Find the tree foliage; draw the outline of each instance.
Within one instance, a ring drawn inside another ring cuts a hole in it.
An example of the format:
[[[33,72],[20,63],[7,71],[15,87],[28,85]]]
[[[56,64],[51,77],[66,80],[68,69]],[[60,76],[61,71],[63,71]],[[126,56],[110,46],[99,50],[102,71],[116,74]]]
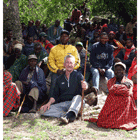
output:
[[[70,17],[73,9],[76,8],[77,8],[83,4],[83,2],[85,2],[88,9],[90,9],[90,16],[92,17],[102,15],[107,15],[108,17],[108,13],[109,13],[125,21],[126,22],[130,21],[130,18],[131,16],[136,14],[137,5],[137,1],[135,0],[64,0],[66,1],[62,0],[18,0],[19,9],[20,17],[21,22],[23,22],[27,24],[29,20],[34,20],[40,19],[42,23],[44,23],[48,26],[49,26],[54,23],[54,22],[56,19],[60,19],[61,23],[62,24],[65,18]],[[6,0],[4,2],[6,3],[10,0]]]

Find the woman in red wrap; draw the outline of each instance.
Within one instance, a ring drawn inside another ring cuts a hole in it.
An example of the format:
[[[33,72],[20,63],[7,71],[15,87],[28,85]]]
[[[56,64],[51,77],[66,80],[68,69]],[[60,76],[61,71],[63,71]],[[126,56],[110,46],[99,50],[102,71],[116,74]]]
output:
[[[13,108],[17,109],[19,107],[20,103],[20,92],[17,88],[16,84],[12,82],[12,76],[8,71],[4,70],[3,73],[3,116],[8,116],[8,115]]]
[[[137,104],[137,56],[133,60],[130,68],[130,67],[128,72],[128,78],[133,81],[133,98],[134,98],[135,102]],[[136,54],[137,55],[137,54]]]
[[[84,120],[92,122],[97,122],[97,126],[99,127],[110,128],[115,128],[120,129],[131,130],[137,127],[137,110],[133,97],[133,91],[132,93],[133,87],[133,82],[127,78],[125,76],[126,65],[121,62],[116,62],[114,68],[115,66],[115,77],[109,80],[107,85],[108,87],[109,93],[104,106],[103,107],[98,117],[98,119],[91,118],[87,120],[87,119]]]

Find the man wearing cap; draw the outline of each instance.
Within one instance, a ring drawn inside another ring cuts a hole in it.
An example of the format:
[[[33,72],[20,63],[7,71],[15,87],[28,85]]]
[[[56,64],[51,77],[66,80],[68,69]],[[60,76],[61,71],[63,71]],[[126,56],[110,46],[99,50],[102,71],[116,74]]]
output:
[[[16,81],[17,86],[23,96],[25,93],[27,96],[26,102],[24,103],[22,111],[25,112],[29,112],[30,109],[30,112],[35,113],[37,109],[37,102],[42,102],[47,99],[45,98],[47,90],[45,78],[43,70],[37,66],[37,59],[36,55],[29,55],[28,58],[28,63],[29,65],[25,68],[22,71],[19,78],[19,81]]]
[[[93,87],[92,88],[96,95],[99,88],[99,82],[100,76],[104,76],[108,78],[108,80],[112,78],[113,76],[114,78],[114,73],[111,68],[112,68],[113,64],[114,57],[113,56],[113,51],[114,51],[113,47],[109,44],[107,43],[108,39],[108,36],[106,32],[104,32],[100,34],[100,42],[95,43],[91,48],[90,60],[90,64],[92,65],[91,69],[92,77],[92,83]]]
[[[39,40],[36,42],[40,42],[41,44],[46,50],[50,48],[50,50],[53,46],[52,43],[51,43],[46,39],[47,35],[45,32],[41,32],[39,35]]]
[[[101,33],[103,32],[107,32],[105,33],[109,34],[110,30],[108,27],[108,25],[106,23],[102,26]]]
[[[97,120],[93,119],[95,118],[90,118],[89,121],[93,122],[97,122],[97,126],[100,127],[109,128],[113,128],[127,130],[131,130],[137,127],[137,110],[133,97],[133,91],[132,93],[133,87],[133,82],[127,78],[125,76],[126,65],[125,64],[121,62],[117,62],[114,66],[115,77],[111,78],[108,82],[107,86],[108,86],[109,93],[107,97],[106,101],[99,115]]]
[[[44,72],[46,78],[49,73],[49,70],[47,66],[47,62],[48,56],[49,54],[45,51],[42,50],[42,47],[40,43],[39,42],[35,42],[37,43],[34,43],[34,51],[30,54],[35,54],[36,55],[38,59],[37,62],[37,66],[41,68],[42,68],[42,69]]]
[[[10,56],[9,57],[5,66],[5,67],[11,74],[13,78],[12,79],[13,83],[14,82],[17,80],[18,80],[20,74],[24,67],[25,68],[27,65],[27,56],[26,56],[20,52],[22,52],[22,44],[17,43],[17,44],[14,45],[14,54],[13,54]]]
[[[83,74],[84,74],[84,70],[85,60],[86,51],[84,47],[83,48],[83,43],[81,42],[77,42],[76,45],[76,47],[78,51],[80,58],[81,61],[80,66],[77,70],[81,72]],[[86,77],[85,78],[87,82],[88,82],[90,74],[90,70],[89,57],[89,53],[87,53],[87,58],[88,56],[87,60],[86,69]]]
[[[60,20],[56,20],[54,25],[52,25],[49,29],[48,27],[48,31],[47,36],[48,34],[47,39],[54,45],[56,45],[58,40],[60,39],[60,35],[62,30],[62,27],[60,25]]]
[[[76,46],[68,45],[69,37],[69,32],[67,30],[63,30],[61,33],[61,35],[60,40],[62,44],[59,44],[53,47],[50,52],[48,59],[48,64],[47,62],[48,67],[52,73],[51,78],[51,84],[50,91],[50,95],[52,94],[55,86],[56,78],[60,75],[64,73],[64,57],[69,54],[73,55],[75,58],[75,65],[74,69],[78,69],[80,65],[80,60],[77,49],[74,47]]]

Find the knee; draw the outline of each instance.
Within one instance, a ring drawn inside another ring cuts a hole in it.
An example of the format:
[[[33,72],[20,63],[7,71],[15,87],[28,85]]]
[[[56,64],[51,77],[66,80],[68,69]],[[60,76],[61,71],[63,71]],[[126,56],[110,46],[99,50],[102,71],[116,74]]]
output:
[[[76,99],[81,99],[83,97],[81,95],[77,95],[72,98]]]
[[[94,73],[95,75],[99,74],[99,73],[98,69],[92,68],[91,69],[92,76]]]
[[[113,70],[109,69],[106,71],[106,74],[109,74],[114,75],[114,74]]]
[[[18,80],[14,82],[16,83],[14,84],[18,85],[22,85],[22,82]]]

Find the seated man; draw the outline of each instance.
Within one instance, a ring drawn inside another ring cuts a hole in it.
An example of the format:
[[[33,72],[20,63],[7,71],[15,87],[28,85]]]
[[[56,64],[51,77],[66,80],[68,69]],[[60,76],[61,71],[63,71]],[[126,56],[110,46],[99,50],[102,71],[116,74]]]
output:
[[[8,116],[8,115],[13,108],[17,109],[20,105],[20,92],[17,87],[15,83],[12,82],[12,76],[8,71],[4,70],[3,73],[3,116]]]
[[[84,47],[82,42],[77,42],[76,45],[76,47],[78,51],[80,58],[81,61],[80,66],[77,70],[83,74],[84,76],[84,69],[85,61],[86,51]],[[88,83],[89,81],[91,72],[90,71],[90,65],[88,57],[89,59],[89,54],[87,51],[87,59],[86,70],[86,74],[85,78]]]
[[[125,76],[126,65],[125,64],[121,62],[117,62],[114,66],[115,71],[115,77],[109,80],[107,85],[108,87],[109,93],[107,97],[106,101],[98,117],[98,119],[91,118],[87,121],[93,122],[97,122],[97,126],[99,127],[110,128],[123,129],[127,130],[131,130],[137,127],[137,110],[133,97],[133,91],[132,93],[133,87],[133,82],[127,78]]]
[[[27,42],[26,40],[25,45],[22,50],[22,53],[27,56],[31,54],[31,53],[34,49],[33,37],[28,35],[27,38]]]
[[[3,42],[3,60],[5,66],[7,61],[7,60],[10,55],[13,54],[13,34],[12,30],[6,30],[6,37]]]
[[[131,64],[136,54],[135,53],[136,50],[132,40],[129,38],[126,40],[126,45],[124,49],[123,49],[117,54],[116,59],[122,61],[126,66],[126,73],[128,73],[128,70],[131,66]]]
[[[60,39],[60,35],[62,30],[62,27],[60,25],[60,20],[57,20],[56,19],[55,24],[48,28],[48,32],[47,36],[48,34],[47,38],[53,45],[57,45],[57,41]]]
[[[34,45],[34,51],[30,54],[35,54],[36,55],[38,59],[37,62],[37,66],[41,68],[44,72],[45,76],[46,74],[49,70],[47,66],[47,65],[46,61],[47,63],[48,53],[47,52],[42,50],[42,47],[40,43],[38,42],[37,41]]]
[[[28,98],[28,99],[25,99],[26,102],[24,102],[22,109],[23,112],[28,112],[30,109],[30,112],[35,113],[37,109],[37,101],[43,102],[44,101],[47,90],[45,78],[43,70],[37,66],[37,59],[36,55],[29,55],[28,58],[28,63],[29,65],[25,68],[22,71],[19,78],[19,81],[16,81],[16,84],[18,88],[21,92],[21,94],[26,94]],[[31,100],[28,100],[29,98]]]
[[[12,75],[13,78],[12,79],[13,83],[14,82],[19,79],[20,74],[22,70],[26,67],[28,63],[27,62],[27,56],[21,53],[22,51],[22,44],[17,43],[16,45],[15,43],[14,50],[14,54],[9,57],[7,61],[6,69],[8,69],[8,70]]]
[[[39,42],[40,42],[43,47],[47,50],[48,48],[52,48],[53,46],[47,39],[46,41],[47,34],[45,32],[41,32],[39,35],[39,40],[36,41]]]
[[[106,32],[102,32],[104,33],[101,33],[100,38],[100,42],[98,42],[94,44],[93,45],[91,49],[90,60],[91,65],[92,65],[91,69],[92,77],[92,86],[93,84],[92,90],[96,95],[99,88],[99,83],[100,75],[103,76],[107,77],[109,81],[109,79],[113,78],[111,77],[114,77],[114,73],[111,68],[112,68],[113,64],[114,57],[113,56],[113,47],[109,44],[107,43],[108,39],[108,36]]]
[[[51,95],[53,92],[55,86],[56,78],[60,75],[65,71],[63,63],[64,63],[64,57],[69,54],[73,55],[75,58],[75,65],[74,69],[75,69],[79,68],[80,64],[80,60],[77,49],[74,47],[76,46],[68,45],[69,37],[69,32],[65,30],[64,29],[61,33],[61,37],[60,39],[62,43],[63,44],[59,44],[53,47],[50,52],[48,59],[48,63],[47,64],[50,71],[52,72],[51,77],[51,85],[49,94]]]
[[[65,73],[58,77],[56,81],[54,93],[50,96],[50,98],[49,102],[45,105],[41,107],[41,110],[45,112],[41,114],[45,116],[61,117],[61,120],[65,123],[67,124],[68,123],[75,120],[80,110],[81,106],[81,99],[82,87],[85,91],[88,87],[88,86],[86,82],[81,80],[83,80],[83,75],[75,70],[74,71],[75,61],[75,57],[71,55],[67,55],[64,59],[64,66],[66,70]],[[54,103],[56,104],[52,105],[50,105]]]
[[[127,38],[126,34],[124,30],[124,25],[120,25],[119,29],[116,33],[116,40],[118,40],[121,44],[125,46],[125,43]]]

